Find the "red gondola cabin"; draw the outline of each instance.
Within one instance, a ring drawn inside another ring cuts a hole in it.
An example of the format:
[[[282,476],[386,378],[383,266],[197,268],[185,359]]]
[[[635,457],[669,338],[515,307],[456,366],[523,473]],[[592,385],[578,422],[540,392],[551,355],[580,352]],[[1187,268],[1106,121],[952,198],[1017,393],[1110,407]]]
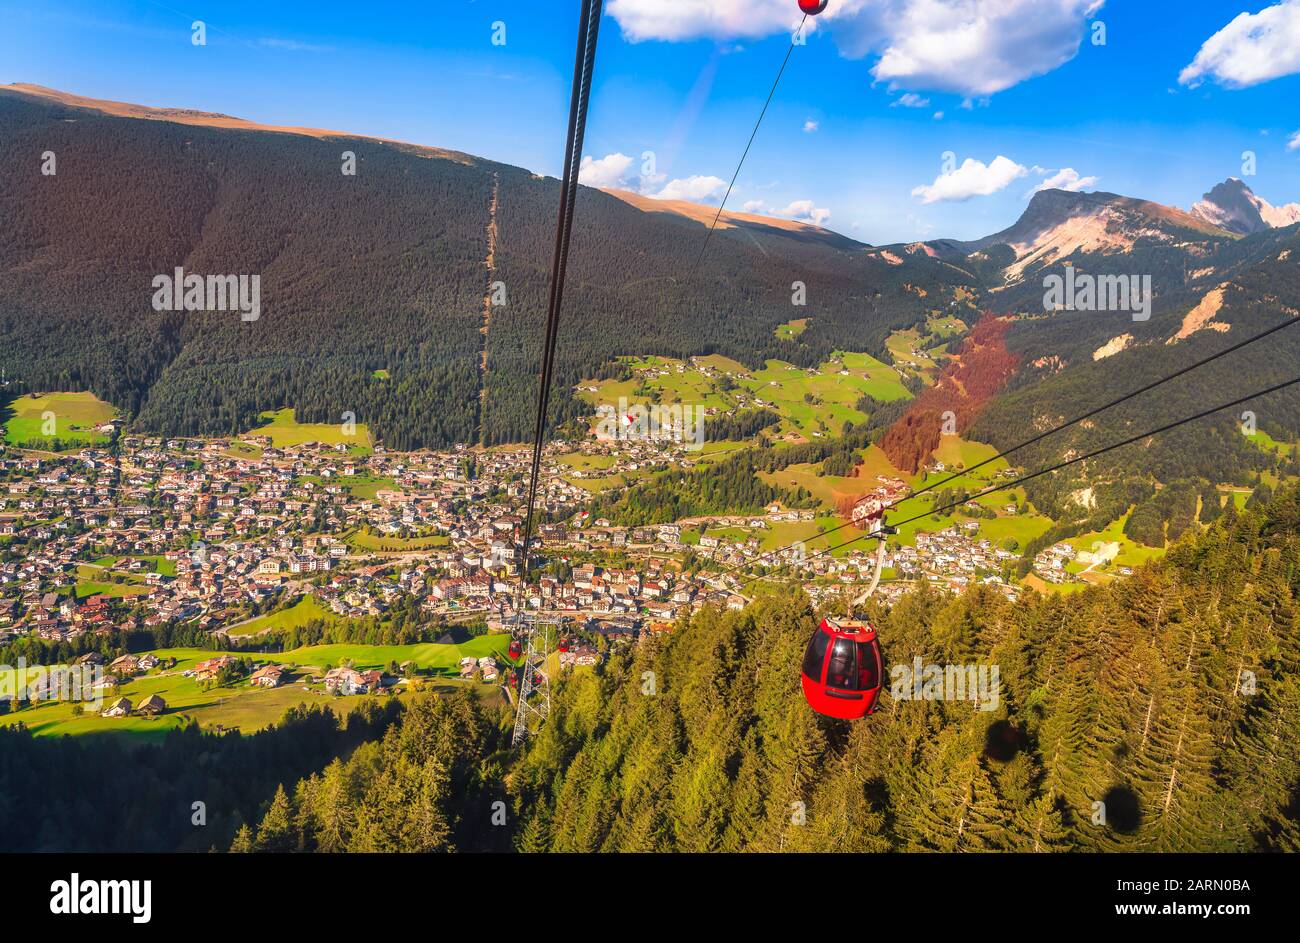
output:
[[[814,16],[823,12],[828,4],[828,0],[798,0],[798,4],[801,11],[806,14]]]
[[[520,658],[523,652],[522,643],[519,638],[515,637],[510,640],[508,651],[509,658],[513,660]]]
[[[860,621],[824,619],[807,647],[802,667],[802,687],[809,706],[819,714],[841,719],[859,719],[874,712],[881,692],[883,671],[882,657],[875,629],[868,623]]]

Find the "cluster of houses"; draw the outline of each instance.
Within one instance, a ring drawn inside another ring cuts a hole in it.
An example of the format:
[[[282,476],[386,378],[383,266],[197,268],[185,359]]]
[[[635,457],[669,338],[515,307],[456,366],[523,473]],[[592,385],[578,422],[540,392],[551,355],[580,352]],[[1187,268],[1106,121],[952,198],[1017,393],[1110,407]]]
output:
[[[236,454],[226,440],[124,438],[118,457],[90,449],[65,460],[6,459],[5,511],[17,502],[79,523],[71,531],[32,522],[14,528],[30,549],[24,559],[0,564],[0,635],[32,632],[53,640],[71,640],[80,634],[193,619],[215,630],[275,600],[309,591],[323,607],[341,618],[381,616],[402,598],[415,597],[430,616],[509,618],[515,605],[525,452],[472,452],[463,448],[424,453],[375,453],[362,459],[325,446],[278,449],[254,436],[260,457]],[[783,523],[812,521],[814,511],[773,505],[756,515],[731,515],[645,527],[619,527],[578,510],[588,494],[570,485],[553,448],[546,461],[544,508],[568,522],[544,524],[538,536],[549,549],[594,557],[607,548],[643,560],[635,567],[575,566],[568,577],[544,576],[526,590],[525,604],[529,609],[600,617],[634,615],[665,624],[706,604],[741,609],[747,601],[736,573],[756,563],[790,567],[808,579],[849,583],[871,579],[875,554],[857,548],[843,555],[805,554],[797,546],[775,555],[764,548],[763,532]],[[948,580],[954,588],[1000,568],[1002,553],[982,542],[943,532],[888,561],[903,578]],[[73,590],[91,558],[106,573],[126,575],[131,594],[95,593],[79,600]],[[379,556],[348,538],[359,529],[400,548],[403,534],[437,534],[442,544]],[[852,513],[896,498],[904,483],[883,477]],[[689,576],[665,559],[688,550],[708,565]],[[370,484],[358,498],[348,485],[360,481]],[[608,443],[586,443],[584,450],[608,448]],[[699,533],[688,547],[686,529]]]
[[[500,675],[500,671],[496,661],[492,656],[485,656],[477,659],[472,656],[466,656],[459,661],[459,674],[462,679],[470,679],[477,673],[485,683],[496,681]]]
[[[480,617],[498,629],[515,615],[523,504],[531,456],[524,450],[476,450],[464,446],[408,454],[310,443],[280,448],[261,434],[232,439],[164,438],[126,435],[113,451],[89,448],[62,457],[0,452],[0,542],[19,542],[23,553],[0,556],[0,640],[22,634],[62,642],[177,622],[217,631],[308,593],[328,612],[340,618],[379,617],[412,598],[428,617],[447,620]],[[538,537],[550,560],[574,560],[525,587],[523,606],[538,613],[580,618],[616,633],[664,632],[677,619],[707,605],[738,609],[747,604],[745,576],[757,563],[802,575],[814,596],[865,582],[874,575],[875,551],[869,545],[839,554],[808,554],[799,547],[771,553],[772,528],[813,520],[816,512],[774,504],[760,512],[627,528],[586,513],[591,493],[576,483],[587,464],[601,475],[629,475],[691,459],[658,443],[587,441],[549,444],[544,457]],[[915,547],[892,548],[884,565],[905,581],[927,580],[959,590],[975,581],[997,583],[1013,555],[981,538],[974,522],[917,538]],[[902,494],[904,482],[882,477],[850,513],[864,517]],[[373,673],[337,669],[325,678],[329,689],[351,693],[383,686]],[[1036,561],[1038,573],[1055,582],[1069,577],[1053,547]],[[262,666],[252,683],[273,688],[286,678],[283,666]],[[106,670],[123,678],[149,669],[115,661]],[[581,664],[595,654],[577,649],[564,653],[566,663]],[[574,450],[609,460],[587,463],[568,460]],[[222,664],[195,666],[196,677],[214,677]],[[471,672],[500,673],[476,660]],[[689,553],[699,565],[686,570],[679,561]]]
[[[1014,598],[1015,587],[1003,579],[1004,570],[1020,558],[1018,553],[994,545],[990,539],[979,537],[980,527],[977,520],[952,525],[935,533],[917,532],[914,547],[901,547],[891,553],[887,561],[903,580],[924,580],[960,592],[975,582],[998,586]]]

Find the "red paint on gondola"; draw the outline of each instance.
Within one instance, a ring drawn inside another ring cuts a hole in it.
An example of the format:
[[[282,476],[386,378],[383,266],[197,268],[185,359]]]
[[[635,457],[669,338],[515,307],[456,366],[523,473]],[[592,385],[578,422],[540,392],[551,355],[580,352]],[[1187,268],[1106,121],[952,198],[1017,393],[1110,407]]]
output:
[[[808,15],[814,16],[818,15],[824,11],[828,4],[828,0],[798,0],[798,4],[801,11]]]
[[[859,719],[874,712],[882,689],[883,661],[875,629],[868,622],[824,619],[807,646],[801,672],[803,692],[810,707],[819,714],[840,719]]]

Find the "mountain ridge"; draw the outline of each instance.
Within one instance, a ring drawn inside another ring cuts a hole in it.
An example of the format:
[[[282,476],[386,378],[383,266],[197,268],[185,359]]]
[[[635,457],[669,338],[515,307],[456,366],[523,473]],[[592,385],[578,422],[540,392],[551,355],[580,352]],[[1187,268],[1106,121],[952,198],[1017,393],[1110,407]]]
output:
[[[253,427],[264,410],[294,407],[300,422],[332,422],[351,411],[388,447],[400,450],[469,441],[497,444],[527,439],[560,181],[486,159],[442,160],[403,144],[229,127],[115,115],[45,95],[0,87],[0,158],[16,172],[0,176],[0,369],[27,389],[86,389],[119,408],[136,429],[164,435],[232,434]],[[653,206],[649,212],[607,192],[581,186],[551,418],[558,427],[586,409],[572,391],[580,381],[619,373],[617,357],[650,352],[682,358],[719,353],[759,370],[768,358],[813,368],[842,346],[883,352],[890,332],[924,319],[927,302],[905,284],[974,286],[973,276],[930,260],[900,270],[867,256],[855,243],[782,220],[722,228],[699,260],[709,224]],[[151,306],[151,280],[182,265],[189,273],[259,273],[262,318],[243,325],[223,312],[158,312]],[[815,286],[816,317],[796,341],[780,340],[776,328],[792,319],[790,285],[799,279]],[[507,304],[493,310],[490,333],[482,334],[491,224],[497,231],[491,282],[508,286]],[[340,174],[340,141],[357,154],[357,174]],[[30,154],[58,154],[57,174],[46,176]],[[372,380],[377,369],[391,375],[385,384]]]
[[[432,160],[403,144],[115,116],[43,95],[0,88],[0,159],[17,171],[0,177],[0,366],[15,391],[85,389],[120,409],[131,430],[162,435],[230,435],[253,429],[263,411],[293,407],[300,422],[336,422],[350,412],[386,447],[401,451],[467,442],[495,445],[526,440],[530,432],[559,181],[489,160]],[[1044,191],[1033,198],[1017,224],[971,245],[944,241],[872,248],[799,223],[728,214],[700,259],[715,207],[674,206],[582,186],[555,372],[554,431],[591,413],[574,391],[583,381],[632,378],[623,357],[659,355],[681,360],[719,353],[754,371],[775,360],[812,370],[846,349],[891,362],[890,338],[947,313],[973,324],[983,310],[1012,318],[1006,346],[1024,367],[987,409],[1005,421],[974,426],[990,442],[1075,412],[1080,396],[1137,386],[1180,365],[1223,333],[1249,330],[1300,308],[1300,226],[1236,235],[1173,207],[1116,195]],[[250,325],[224,312],[155,311],[150,280],[180,265],[192,273],[260,273],[263,317]],[[1042,274],[1062,272],[1067,263],[1090,275],[1151,275],[1150,320],[1134,321],[1127,312],[1044,311]],[[1300,351],[1282,341],[1252,352],[1251,367],[1278,380]],[[1260,422],[1284,433],[1300,427],[1300,398],[1279,394]],[[339,174],[339,140],[357,141],[358,175]],[[484,298],[496,282],[507,287],[508,301],[484,321]],[[1239,471],[1254,461],[1224,428],[1224,448]],[[59,154],[58,176],[44,176],[31,154]],[[1211,456],[1203,475],[1229,481],[1224,460]],[[1235,387],[1234,367],[1207,378],[1211,386]],[[1185,442],[1169,464],[1189,466],[1197,457]],[[793,283],[807,286],[807,305],[793,308]],[[1180,392],[1161,411],[1193,411]],[[804,329],[792,338],[777,330],[796,317]],[[1222,296],[1190,316],[1224,283]]]
[[[321,139],[330,138],[368,140],[416,150],[429,156],[468,162],[482,159],[459,151],[351,132],[286,125],[272,125],[220,113],[179,107],[155,106],[90,97],[29,83],[0,84],[0,92],[10,92],[115,117],[167,122],[200,127],[299,135]]]
[[[1037,256],[1044,247],[1044,235],[1088,214],[1088,207],[1117,216],[1126,215],[1202,235],[1232,237],[1300,223],[1300,203],[1274,205],[1259,197],[1238,178],[1230,177],[1210,189],[1189,209],[1104,191],[1041,190],[1034,193],[1021,217],[1003,230],[970,241],[946,238],[874,246],[806,221],[724,209],[719,218],[718,229],[741,229],[758,226],[816,238],[841,249],[875,249],[895,255],[900,251],[915,253],[920,246],[937,256],[966,255],[1005,243],[1017,251],[1018,261]],[[373,141],[464,163],[500,163],[490,159],[447,148],[346,131],[264,123],[220,113],[180,107],[156,106],[86,96],[30,83],[0,84],[0,90],[118,117],[214,128],[299,135],[321,139],[349,139]],[[688,200],[663,200],[612,187],[601,190],[644,212],[671,213],[709,225],[717,213],[717,207]],[[1079,247],[1104,245],[1106,240],[1094,231],[1081,238]],[[1059,240],[1047,239],[1049,246],[1060,251]]]
[[[199,127],[298,135],[322,139],[345,139],[364,140],[406,148],[418,153],[464,163],[498,163],[486,158],[451,149],[355,132],[290,125],[268,124],[221,113],[178,107],[148,105],[86,96],[29,83],[0,84],[0,92],[11,92],[115,117],[168,122]],[[727,210],[722,215],[719,229],[750,225],[764,225],[802,235],[812,235],[843,247],[864,245],[855,240],[811,223],[779,217]],[[605,192],[645,212],[673,212],[698,221],[711,222],[715,208],[685,200],[660,200],[613,188],[600,188]]]

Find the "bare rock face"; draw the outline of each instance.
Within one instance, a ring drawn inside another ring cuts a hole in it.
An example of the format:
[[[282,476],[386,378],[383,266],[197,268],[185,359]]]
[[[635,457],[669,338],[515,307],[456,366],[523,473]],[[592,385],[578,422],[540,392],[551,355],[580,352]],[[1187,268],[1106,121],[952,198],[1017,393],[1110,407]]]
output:
[[[1235,178],[1230,178],[1211,189],[1202,199],[1192,206],[1192,213],[1210,223],[1227,230],[1245,235],[1273,228],[1281,228],[1300,222],[1300,204],[1294,203],[1276,207],[1254,193],[1244,182]]]

